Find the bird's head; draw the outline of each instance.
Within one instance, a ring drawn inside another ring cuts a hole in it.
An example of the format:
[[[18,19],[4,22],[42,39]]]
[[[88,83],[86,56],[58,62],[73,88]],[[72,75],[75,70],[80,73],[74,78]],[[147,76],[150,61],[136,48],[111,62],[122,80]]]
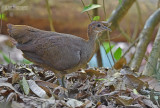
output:
[[[88,30],[89,28],[89,32],[96,33],[96,34],[100,33],[104,31],[108,31],[106,30],[110,31],[112,30],[108,27],[112,24],[110,23],[108,23],[104,21],[94,21],[89,25]]]

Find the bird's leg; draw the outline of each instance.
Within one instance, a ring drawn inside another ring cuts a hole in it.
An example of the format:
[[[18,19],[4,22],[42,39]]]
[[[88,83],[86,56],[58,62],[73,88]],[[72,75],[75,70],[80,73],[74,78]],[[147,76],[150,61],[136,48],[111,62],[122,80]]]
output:
[[[61,86],[65,88],[65,85],[64,80],[65,76],[64,76],[57,78],[58,81]]]

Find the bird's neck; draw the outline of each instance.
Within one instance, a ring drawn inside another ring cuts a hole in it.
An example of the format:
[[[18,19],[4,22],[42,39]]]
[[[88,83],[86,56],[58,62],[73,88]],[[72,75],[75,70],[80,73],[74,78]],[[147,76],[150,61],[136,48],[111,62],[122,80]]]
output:
[[[95,43],[96,39],[97,39],[97,35],[99,35],[94,31],[93,31],[90,29],[88,29],[88,38],[89,38],[88,42]]]
[[[90,58],[94,55],[96,47],[96,43],[97,37],[98,34],[96,32],[90,31],[88,29],[88,34],[89,40],[87,41],[88,45],[87,43],[88,47],[87,46],[88,50],[88,55]]]

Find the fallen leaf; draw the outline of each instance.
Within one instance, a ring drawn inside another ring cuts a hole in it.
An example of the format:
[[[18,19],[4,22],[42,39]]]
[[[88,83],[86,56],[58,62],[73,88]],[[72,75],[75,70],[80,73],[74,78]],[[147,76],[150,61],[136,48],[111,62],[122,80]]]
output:
[[[25,78],[24,76],[23,78],[20,82],[20,84],[25,94],[28,95],[30,91],[29,86],[26,79]]]
[[[12,84],[16,83],[20,80],[19,73],[14,73],[12,77]]]
[[[101,76],[101,77],[106,75],[104,74],[106,73],[102,73],[98,70],[91,69],[87,69],[86,71],[85,69],[86,74],[90,76],[94,76],[94,75],[98,77]]]
[[[30,90],[31,89],[33,93],[42,98],[46,98],[45,99],[49,98],[49,97],[44,90],[35,83],[35,81],[31,80],[27,80],[27,81],[29,85]]]
[[[125,64],[126,66],[126,59],[125,58],[121,58],[121,59],[117,61],[114,65],[114,68],[118,70],[119,69],[121,69]]]

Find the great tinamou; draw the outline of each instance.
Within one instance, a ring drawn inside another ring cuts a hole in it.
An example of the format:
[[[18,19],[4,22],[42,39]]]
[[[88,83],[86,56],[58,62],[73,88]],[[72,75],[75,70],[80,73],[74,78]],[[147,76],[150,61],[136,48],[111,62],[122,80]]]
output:
[[[23,25],[16,25],[8,24],[8,31],[9,35],[17,41],[16,47],[22,51],[25,58],[37,64],[54,72],[58,79],[59,79],[59,83],[63,86],[64,86],[64,81],[63,81],[65,74],[67,74],[75,71],[86,66],[86,65],[90,60],[94,54],[95,53],[96,45],[96,41],[101,32],[108,30],[112,30],[107,27],[108,23],[101,21],[93,21],[88,27],[88,35],[89,39],[87,40],[84,39],[73,35],[61,33],[40,30],[29,26]]]

